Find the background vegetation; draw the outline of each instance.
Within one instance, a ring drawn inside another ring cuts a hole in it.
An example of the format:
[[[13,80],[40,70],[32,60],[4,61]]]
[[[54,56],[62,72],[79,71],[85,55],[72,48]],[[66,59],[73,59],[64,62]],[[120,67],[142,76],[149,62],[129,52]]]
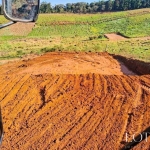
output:
[[[137,11],[115,12],[117,13],[96,14],[80,15],[76,14],[70,15],[72,14],[41,14],[36,24],[36,26],[29,35],[30,36],[59,36],[68,37],[87,36],[97,36],[101,35],[102,36],[107,33],[118,32],[124,35],[125,36],[130,37],[149,36],[150,34],[150,29],[149,31],[150,25],[150,17],[149,13],[150,9],[147,9],[147,12],[144,8],[144,11],[141,10]]]
[[[89,13],[104,12],[109,11],[107,12],[114,11],[119,11],[130,10],[142,8],[146,8],[150,7],[150,1],[148,0],[109,0],[103,1],[105,0],[100,0],[100,1],[89,3],[84,2],[72,3],[68,3],[65,5],[61,4],[53,6],[52,7],[50,3],[42,2],[40,6],[40,12],[43,13],[62,13],[66,12],[73,13]]]
[[[5,30],[0,30],[0,59],[6,59],[10,58],[21,57],[28,54],[41,54],[46,52],[55,51],[73,51],[80,52],[78,51],[95,52],[99,52],[106,51],[113,54],[117,54],[142,60],[150,62],[150,15],[150,9],[146,8],[146,9],[133,10],[131,11],[115,12],[99,14],[40,14],[39,18],[31,32],[25,36],[21,36],[13,35],[9,29],[10,28],[5,28]],[[104,37],[104,34],[118,32],[129,38],[124,41],[110,41]],[[1,15],[0,17],[1,24],[6,21]],[[147,36],[148,38],[141,38]]]
[[[40,13],[75,13],[92,13],[103,12],[120,11],[131,10],[143,8],[149,8],[150,6],[150,0],[104,0],[100,0],[100,1],[89,3],[84,2],[72,3],[67,3],[66,5],[62,4],[57,4],[59,5],[52,6],[51,3],[43,2],[40,5]],[[0,14],[2,14],[2,7],[0,4]]]

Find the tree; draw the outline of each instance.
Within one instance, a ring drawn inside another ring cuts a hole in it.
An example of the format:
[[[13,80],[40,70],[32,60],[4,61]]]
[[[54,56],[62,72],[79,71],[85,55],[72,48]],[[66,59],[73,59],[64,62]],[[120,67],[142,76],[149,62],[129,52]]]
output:
[[[119,0],[115,0],[114,3],[114,9],[115,11],[119,10]]]
[[[128,10],[129,6],[129,0],[124,0],[124,3],[123,10]]]
[[[131,10],[132,9],[131,4],[131,0],[128,0],[128,10]]]
[[[124,10],[124,0],[120,0],[119,3],[119,10]]]
[[[136,3],[136,9],[137,9],[141,8],[142,4],[142,0],[137,0]]]
[[[52,12],[52,8],[50,3],[47,3],[46,9],[46,13],[51,13]]]
[[[67,9],[64,9],[68,12],[72,12],[72,4],[71,3],[67,3],[65,8]]]
[[[40,13],[46,13],[47,6],[47,2],[42,2],[40,6]]]
[[[101,5],[100,9],[101,11],[105,11],[106,7],[105,3],[107,3],[102,0],[101,3],[100,7]]]
[[[132,9],[146,8],[150,7],[150,0],[101,0],[97,2],[85,3],[86,2],[69,3],[65,4],[67,5],[59,4],[54,7],[52,7],[50,3],[42,2],[40,6],[40,12],[43,13],[49,13],[53,12],[60,13],[66,12],[79,13],[91,13],[100,12],[111,11],[134,10]]]
[[[131,7],[132,9],[136,9],[136,0],[131,0]]]
[[[146,7],[150,7],[150,0],[146,0]]]
[[[113,8],[113,4],[112,0],[108,0],[107,2],[106,0],[106,9],[107,11],[111,11]]]
[[[64,5],[62,4],[57,4],[59,5],[55,5],[54,9],[56,13],[63,13],[64,11]]]

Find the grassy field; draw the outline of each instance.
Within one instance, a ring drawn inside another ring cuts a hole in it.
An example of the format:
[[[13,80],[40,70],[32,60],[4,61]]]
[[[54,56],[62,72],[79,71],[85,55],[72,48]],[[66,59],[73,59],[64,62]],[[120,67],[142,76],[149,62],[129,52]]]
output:
[[[108,51],[109,53],[118,54],[150,62],[150,39],[134,39],[135,37],[139,37],[150,36],[150,9],[141,9],[137,10],[130,11],[109,13],[99,14],[40,14],[39,18],[34,27],[32,31],[26,36],[11,36],[5,35],[0,37],[0,59],[5,59],[17,57],[21,57],[26,54],[34,53],[38,54],[43,53],[49,51],[86,51],[95,52]],[[104,34],[118,32],[125,36],[130,38],[125,41],[108,41],[108,39],[104,38]],[[5,17],[0,16],[1,23],[6,22]]]
[[[150,29],[149,31],[150,25],[150,9],[140,9],[142,10],[137,10],[122,12],[111,13],[97,14],[87,14],[83,15],[75,14],[51,14],[49,15],[41,14],[36,24],[36,28],[28,35],[30,36],[61,36],[65,37],[80,36],[102,35],[106,33],[117,32],[119,32],[126,36],[131,37],[147,36],[150,35]]]
[[[26,40],[24,40],[24,38],[20,39],[3,41],[4,42],[0,42],[0,49],[1,59],[7,58],[11,58],[20,57],[23,55],[28,54],[39,54],[52,51],[73,51],[80,52],[78,51],[93,52],[101,52],[106,51],[112,54],[117,54],[122,55],[128,57],[137,58],[135,59],[143,60],[147,62],[150,62],[150,41],[148,38],[147,40],[143,39],[135,39],[123,41],[109,41],[106,39],[103,40],[99,39],[95,39],[91,40],[87,38],[80,38],[82,37],[74,38],[66,38],[58,37],[56,38],[42,38],[44,39],[38,38],[26,38]]]

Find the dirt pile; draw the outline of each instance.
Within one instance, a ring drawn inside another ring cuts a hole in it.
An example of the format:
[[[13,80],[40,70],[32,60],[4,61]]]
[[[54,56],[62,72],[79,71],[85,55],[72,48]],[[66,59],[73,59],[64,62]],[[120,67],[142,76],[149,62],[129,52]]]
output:
[[[144,84],[147,88],[150,84],[150,75],[145,75],[141,76],[135,75],[126,75],[121,70],[118,62],[111,56],[105,53],[92,54],[78,53],[50,53],[34,59],[10,63],[0,66],[0,82],[2,86],[0,86],[0,95],[4,127],[5,133],[2,145],[2,149],[17,149],[21,150],[34,149],[44,150],[49,149],[53,150],[58,149],[70,149],[74,150],[79,149],[91,149],[118,150],[127,144],[126,139],[126,133],[128,133],[128,140],[131,140],[131,135],[141,132],[150,126],[150,117],[149,113],[150,109],[150,94],[148,90],[143,89],[140,85]],[[137,150],[145,150],[150,148],[149,144],[150,138],[148,138],[148,142],[144,141],[134,148]],[[91,63],[91,73],[86,68],[86,63],[89,68]],[[97,66],[104,67],[102,72],[102,68],[95,71]],[[74,70],[78,62],[80,67]],[[92,69],[93,65],[98,65]],[[107,66],[105,62],[109,63]],[[71,65],[73,69],[71,71]]]
[[[121,64],[111,56],[106,53],[71,53],[65,52],[61,53],[55,52],[51,52],[53,53],[47,53],[47,54],[40,57],[35,58],[31,60],[30,61],[26,60],[19,62],[18,61],[13,63],[14,64],[7,64],[2,66],[2,70],[0,74],[14,73],[22,74],[24,73],[37,75],[36,74],[50,73],[53,74],[80,74],[95,73],[107,75],[121,75],[125,74],[130,75],[134,74],[133,72],[128,69],[124,66],[125,69],[123,69],[123,64]],[[8,66],[11,66],[9,71]]]

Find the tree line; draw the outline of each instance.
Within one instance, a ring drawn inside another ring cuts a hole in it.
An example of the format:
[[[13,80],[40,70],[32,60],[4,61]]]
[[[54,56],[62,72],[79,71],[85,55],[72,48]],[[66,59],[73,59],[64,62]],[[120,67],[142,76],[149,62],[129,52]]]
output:
[[[149,8],[150,6],[150,0],[111,0],[103,1],[105,0],[101,0],[97,2],[88,3],[84,2],[70,3],[65,4],[67,5],[60,4],[53,6],[52,7],[51,3],[43,2],[40,4],[40,13],[66,13],[64,12],[73,13],[91,13],[102,12],[119,11],[131,10],[143,8]]]
[[[66,13],[64,12],[71,13],[93,13],[102,12],[119,11],[132,10],[136,9],[145,8],[149,8],[150,6],[150,0],[111,0],[103,1],[105,0],[101,0],[97,2],[86,3],[86,2],[68,3],[66,5],[60,4],[53,6],[52,7],[51,3],[46,2],[42,2],[40,5],[40,13]],[[2,7],[0,4],[0,14],[2,14]]]

